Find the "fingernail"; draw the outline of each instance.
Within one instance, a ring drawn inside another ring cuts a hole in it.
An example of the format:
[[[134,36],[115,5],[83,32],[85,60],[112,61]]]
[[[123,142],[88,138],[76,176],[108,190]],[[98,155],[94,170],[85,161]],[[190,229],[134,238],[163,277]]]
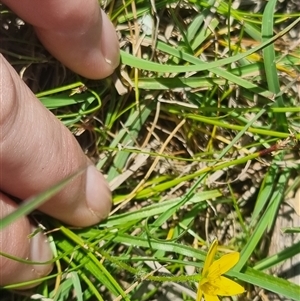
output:
[[[31,261],[40,262],[42,263],[50,260],[54,257],[52,252],[46,235],[40,232],[36,234],[31,238],[30,239],[30,259]],[[32,267],[32,272],[39,278],[48,275],[51,271],[53,267],[53,264],[34,264]],[[37,230],[33,228],[32,231],[33,231]]]
[[[101,220],[107,217],[110,211],[112,205],[111,198],[111,192],[109,188],[108,184],[102,174],[97,170],[95,166],[91,165],[87,168],[86,185],[86,194],[87,204],[90,210]]]
[[[104,59],[108,65],[110,65],[112,69],[115,69],[119,64],[119,44],[116,32],[114,27],[109,19],[105,13],[101,10],[102,18],[102,43],[101,48],[104,58]]]

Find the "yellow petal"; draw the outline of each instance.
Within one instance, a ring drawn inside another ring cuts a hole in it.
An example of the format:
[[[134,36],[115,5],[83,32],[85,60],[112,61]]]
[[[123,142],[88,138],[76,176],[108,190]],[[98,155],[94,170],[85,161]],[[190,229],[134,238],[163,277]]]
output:
[[[202,297],[203,293],[201,289],[200,285],[199,283],[198,287],[196,299],[196,301],[201,301],[202,299]]]
[[[238,252],[232,252],[234,253],[230,253],[223,256],[219,259],[213,262],[209,268],[207,278],[211,279],[216,278],[225,273],[233,267],[238,262],[239,258],[240,257]]]
[[[227,296],[231,296],[243,293],[245,291],[243,287],[234,281],[222,276],[220,276],[220,277],[212,279],[201,286],[201,290],[202,289],[204,294],[213,295]]]
[[[220,300],[217,296],[213,295],[210,295],[204,294],[205,301],[220,301]]]
[[[217,249],[218,244],[218,240],[216,238],[212,243],[209,249],[205,260],[204,265],[202,272],[202,276],[205,277],[207,276],[208,270],[212,263],[214,259]]]
[[[200,287],[201,291],[202,290],[204,295],[217,295],[216,292],[219,288],[218,286],[220,281],[217,280],[221,278],[220,277],[215,279],[214,280],[214,281],[205,282],[203,285],[201,282]]]

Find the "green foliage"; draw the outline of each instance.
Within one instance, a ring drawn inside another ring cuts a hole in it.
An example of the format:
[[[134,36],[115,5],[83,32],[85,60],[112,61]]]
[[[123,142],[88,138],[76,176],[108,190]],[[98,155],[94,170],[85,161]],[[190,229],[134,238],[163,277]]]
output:
[[[96,159],[98,168],[106,174],[112,188],[115,207],[110,217],[98,225],[85,229],[71,229],[49,218],[45,223],[47,230],[52,230],[53,247],[55,251],[57,268],[37,289],[37,293],[52,300],[71,300],[73,294],[77,300],[150,300],[162,294],[162,288],[179,290],[180,300],[195,300],[199,278],[209,243],[216,235],[220,243],[218,254],[235,250],[241,253],[240,262],[226,275],[242,283],[253,300],[255,295],[255,286],[291,300],[300,300],[300,286],[273,274],[271,270],[299,253],[299,241],[272,255],[263,249],[273,232],[279,209],[289,193],[290,182],[294,181],[293,191],[299,188],[299,162],[295,156],[287,161],[286,156],[299,152],[300,103],[297,93],[300,48],[284,49],[280,43],[299,22],[300,14],[275,14],[276,1],[270,0],[261,13],[250,13],[233,7],[231,1],[217,1],[127,0],[121,1],[107,1],[105,8],[119,31],[122,63],[118,75],[127,93],[119,95],[111,79],[95,82],[71,77],[57,86],[50,79],[45,88],[38,91],[37,96],[75,135],[80,136],[80,130],[90,133],[92,146],[86,149],[87,154]],[[142,32],[133,32],[137,20],[147,14],[153,17],[153,35],[147,36]],[[21,62],[39,62],[37,57],[19,56]],[[298,227],[284,229],[286,237],[300,231]],[[244,197],[257,180],[254,194],[248,198]],[[22,209],[19,213],[24,214],[33,209],[27,203]],[[272,146],[274,157],[262,152]],[[61,281],[53,287],[54,277]],[[259,163],[260,171],[254,169],[255,163]],[[16,56],[9,52],[12,61]],[[46,200],[43,195],[37,202]]]

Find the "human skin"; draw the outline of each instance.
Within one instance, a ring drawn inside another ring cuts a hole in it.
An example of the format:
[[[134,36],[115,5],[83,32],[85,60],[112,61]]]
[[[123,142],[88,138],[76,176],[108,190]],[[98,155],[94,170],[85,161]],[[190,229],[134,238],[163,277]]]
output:
[[[28,88],[5,59],[0,54],[0,218],[6,216],[16,208],[17,204],[7,196],[10,195],[22,200],[45,190],[82,167],[88,166],[87,171],[75,179],[62,191],[39,208],[43,212],[70,225],[84,227],[97,223],[108,215],[111,207],[111,193],[104,178],[89,161],[72,135],[54,115],[45,108]],[[115,30],[107,17],[100,9],[97,0],[67,0],[63,1],[53,0],[5,0],[1,1],[12,9],[23,20],[33,25],[37,36],[49,51],[66,66],[82,76],[94,79],[104,78],[112,73],[119,63],[119,48]],[[32,261],[43,262],[50,260],[52,256],[46,237],[40,233],[29,239],[28,235],[33,232],[34,226],[24,217],[0,231],[0,251]],[[22,264],[0,255],[0,286],[37,279],[48,274],[52,268],[51,264],[38,265]]]

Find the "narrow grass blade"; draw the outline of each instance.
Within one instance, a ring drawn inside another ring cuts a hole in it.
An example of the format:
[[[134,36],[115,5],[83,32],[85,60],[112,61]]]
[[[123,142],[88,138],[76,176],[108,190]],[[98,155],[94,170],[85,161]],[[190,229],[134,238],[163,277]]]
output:
[[[198,64],[189,66],[181,66],[163,65],[156,63],[137,58],[121,50],[121,55],[122,63],[142,70],[147,70],[157,72],[172,72],[176,73],[209,70],[213,71],[212,69],[224,66],[225,65],[230,64],[248,56],[266,47],[280,37],[286,33],[297,24],[300,20],[300,18],[298,18],[281,32],[257,46],[243,53],[237,54],[237,55],[216,61],[207,63],[200,60],[196,58],[193,59],[198,60]]]
[[[17,210],[14,211],[0,220],[0,230],[1,230],[13,222],[17,219],[28,214],[55,195],[56,194],[60,191],[76,177],[78,176],[86,170],[86,167],[83,168],[73,174],[64,179],[57,184],[53,186],[49,189],[43,192],[36,196],[34,196],[26,200],[19,206]]]
[[[130,116],[125,124],[123,129],[120,130],[118,134],[112,142],[110,146],[111,148],[115,148],[120,144],[125,147],[133,145],[142,127],[152,110],[152,104],[148,105],[143,105]],[[130,153],[125,151],[120,150],[116,155],[110,169],[109,168],[107,179],[109,181],[113,179],[121,173],[126,163]],[[98,162],[97,167],[99,170],[103,166],[108,158],[104,158]]]
[[[274,188],[271,199],[270,198],[270,203],[266,210],[262,216],[259,220],[250,238],[242,250],[240,260],[235,268],[239,270],[244,266],[253,253],[257,245],[261,239],[266,230],[270,226],[270,221],[275,221],[277,209],[281,201],[283,196],[280,192],[283,190],[281,185],[285,185],[287,179],[285,174],[282,174],[278,182],[278,185]]]
[[[265,72],[269,90],[276,94],[280,93],[280,86],[278,76],[278,72],[276,66],[276,61],[274,45],[275,44],[271,43],[263,49],[263,55],[265,68]],[[262,36],[263,42],[267,41],[273,36],[274,24],[273,20],[274,18],[274,13],[277,0],[268,1],[263,15],[262,24]],[[287,119],[284,113],[278,113],[274,115],[276,119],[276,126],[279,130],[288,132],[288,124]],[[284,103],[281,95],[275,98],[275,105],[278,107],[284,107]]]
[[[271,268],[280,263],[299,254],[300,246],[300,241],[278,253],[273,255],[258,262],[257,262],[253,268],[256,270],[263,270]]]
[[[229,272],[228,275],[235,277],[250,284],[255,285],[264,289],[270,291],[283,297],[288,298],[285,300],[292,300],[299,301],[300,292],[300,288],[299,286],[284,279],[273,276],[260,271],[255,270],[251,267],[247,267],[240,273],[236,274],[232,271]]]

